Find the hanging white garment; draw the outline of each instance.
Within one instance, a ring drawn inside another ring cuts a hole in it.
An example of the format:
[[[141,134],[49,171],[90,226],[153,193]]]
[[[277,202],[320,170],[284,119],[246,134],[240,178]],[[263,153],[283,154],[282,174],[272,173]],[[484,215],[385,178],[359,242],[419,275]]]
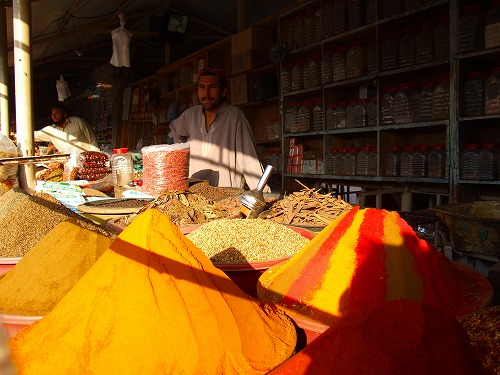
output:
[[[67,98],[71,96],[71,93],[69,87],[67,83],[64,79],[62,75],[61,75],[59,80],[56,80],[56,87],[58,95],[58,99],[59,101],[63,101]]]
[[[113,46],[113,53],[110,62],[113,65],[117,67],[130,67],[129,45],[132,34],[122,26],[118,28],[111,31],[112,40]]]

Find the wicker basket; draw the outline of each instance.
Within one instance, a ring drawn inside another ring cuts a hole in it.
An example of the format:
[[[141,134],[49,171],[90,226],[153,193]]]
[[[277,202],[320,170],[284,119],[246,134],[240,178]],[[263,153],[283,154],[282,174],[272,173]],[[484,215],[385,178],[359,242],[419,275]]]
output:
[[[500,201],[477,201],[479,202],[444,205],[432,209],[440,219],[444,221],[450,233],[453,242],[453,246],[458,250],[463,252],[487,255],[500,256]]]

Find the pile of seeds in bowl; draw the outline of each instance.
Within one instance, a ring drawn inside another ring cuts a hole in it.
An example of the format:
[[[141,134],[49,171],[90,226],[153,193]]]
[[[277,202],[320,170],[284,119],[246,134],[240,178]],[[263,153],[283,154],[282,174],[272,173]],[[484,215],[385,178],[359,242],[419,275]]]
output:
[[[242,263],[274,260],[293,256],[309,242],[307,238],[287,226],[269,220],[253,219],[220,219],[204,224],[190,233],[186,236],[209,257],[214,263]]]

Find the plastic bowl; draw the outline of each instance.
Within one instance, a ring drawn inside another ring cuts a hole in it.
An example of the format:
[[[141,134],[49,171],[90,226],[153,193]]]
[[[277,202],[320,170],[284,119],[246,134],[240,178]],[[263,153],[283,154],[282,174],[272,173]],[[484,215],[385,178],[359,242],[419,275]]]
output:
[[[41,319],[43,316],[32,316],[16,315],[0,314],[0,320],[5,328],[8,338],[12,337],[24,328],[29,326],[33,323]]]
[[[2,275],[4,274],[14,267],[22,258],[20,257],[17,257],[13,258],[0,258],[0,275]]]

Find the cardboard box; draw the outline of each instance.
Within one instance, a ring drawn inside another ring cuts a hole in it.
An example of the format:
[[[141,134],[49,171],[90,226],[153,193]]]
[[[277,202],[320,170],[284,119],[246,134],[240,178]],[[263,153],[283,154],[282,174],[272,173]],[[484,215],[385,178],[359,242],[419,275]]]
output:
[[[249,70],[262,67],[270,64],[271,62],[268,55],[268,51],[258,50],[247,50],[232,56],[232,75],[237,74],[245,72]]]
[[[246,104],[249,100],[249,91],[247,75],[241,75],[230,79],[230,96],[232,105],[237,105]]]
[[[274,38],[273,31],[269,29],[265,29],[260,27],[251,27],[236,34],[231,37],[231,53],[233,56],[237,55],[242,52],[253,49],[258,49],[267,51],[273,46],[274,42]]]

